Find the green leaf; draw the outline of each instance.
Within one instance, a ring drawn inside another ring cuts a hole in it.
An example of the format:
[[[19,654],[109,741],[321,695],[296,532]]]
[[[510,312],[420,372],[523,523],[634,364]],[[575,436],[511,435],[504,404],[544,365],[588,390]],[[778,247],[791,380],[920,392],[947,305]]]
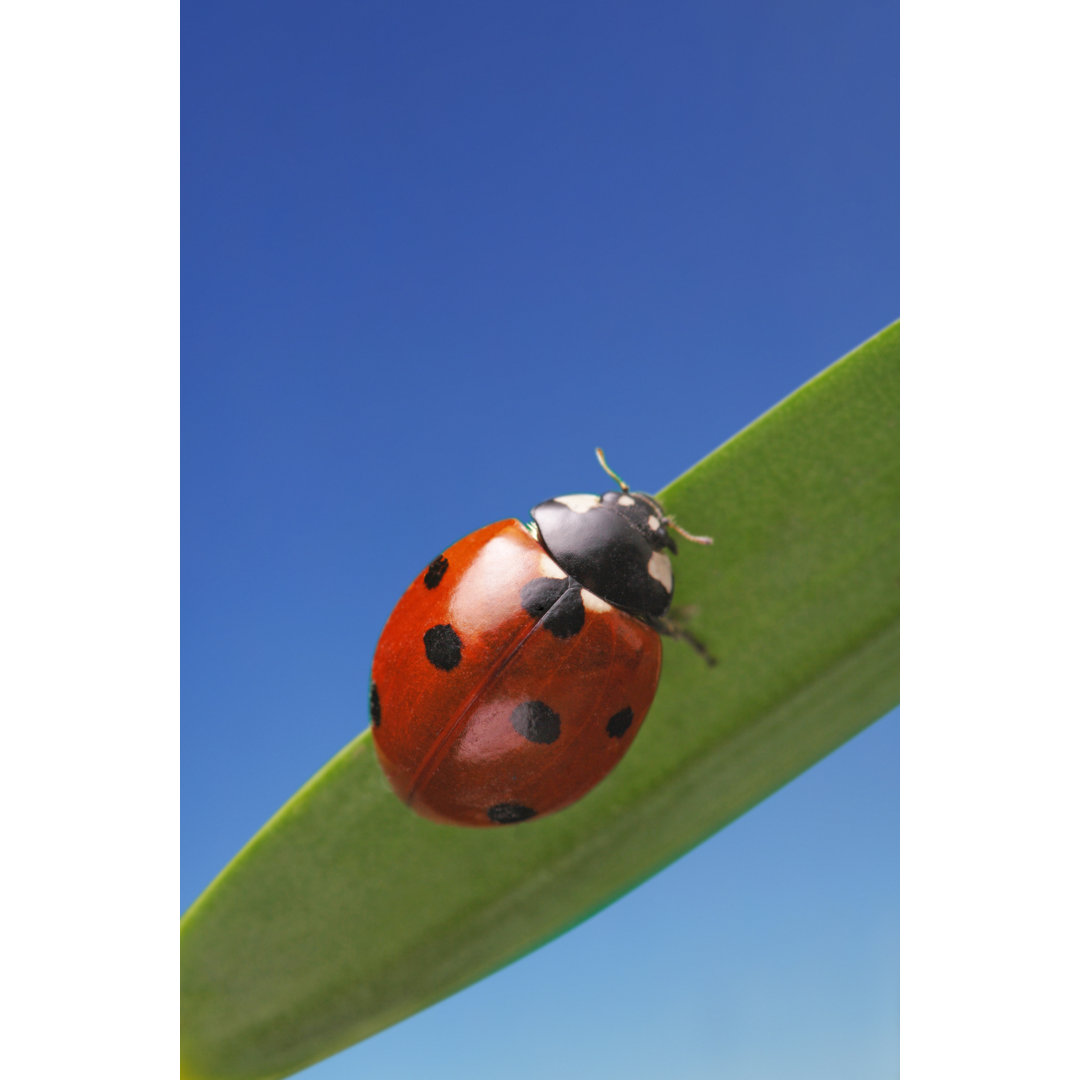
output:
[[[899,327],[896,323],[818,376],[660,493],[667,509],[693,531],[716,537],[712,549],[683,544],[678,561],[679,599],[695,608],[692,626],[720,661],[711,669],[682,642],[665,643],[665,676],[649,718],[627,758],[595,791],[567,811],[521,826],[481,831],[435,825],[412,814],[388,791],[366,732],[347,746],[282,808],[193,905],[182,921],[183,1061],[188,1080],[260,1080],[288,1075],[440,1000],[577,924],[721,828],[878,718],[898,702],[898,423]]]

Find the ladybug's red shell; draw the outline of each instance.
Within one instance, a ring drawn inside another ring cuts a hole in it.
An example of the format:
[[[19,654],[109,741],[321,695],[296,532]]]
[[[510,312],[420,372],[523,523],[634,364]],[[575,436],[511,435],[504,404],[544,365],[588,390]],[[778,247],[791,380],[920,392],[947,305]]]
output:
[[[655,695],[661,667],[661,638],[650,625],[605,602],[565,574],[521,523],[508,519],[478,530],[449,548],[416,579],[394,609],[380,639],[374,659],[371,694],[373,736],[379,759],[396,793],[417,812],[437,821],[479,826],[511,823],[553,812],[579,799],[610,771],[628,749]]]

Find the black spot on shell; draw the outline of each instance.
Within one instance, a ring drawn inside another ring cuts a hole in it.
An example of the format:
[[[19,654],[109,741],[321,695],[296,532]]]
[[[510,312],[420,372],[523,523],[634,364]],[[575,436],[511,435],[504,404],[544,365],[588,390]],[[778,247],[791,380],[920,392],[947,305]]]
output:
[[[559,639],[567,639],[573,637],[583,628],[585,621],[585,610],[581,595],[581,588],[575,582],[556,603],[544,618],[541,625]]]
[[[429,565],[423,578],[424,584],[429,590],[434,588],[439,585],[448,567],[448,562],[444,555],[440,554]]]
[[[542,744],[550,744],[556,741],[560,735],[561,723],[557,713],[541,701],[528,701],[517,706],[511,716],[511,724],[520,735],[532,742]]]
[[[538,577],[529,581],[522,587],[520,594],[522,605],[529,615],[538,619],[547,613],[567,588],[568,579],[564,577],[557,579],[546,577]]]
[[[460,663],[462,652],[461,640],[450,624],[439,624],[426,631],[423,638],[425,650],[428,660],[436,667],[444,671],[450,671]]]
[[[381,722],[381,705],[377,687],[374,682],[371,685],[369,699],[369,708],[372,727],[377,728]]]
[[[608,735],[615,738],[620,738],[628,731],[633,721],[633,713],[631,707],[627,707],[614,714],[608,721],[606,727]]]
[[[523,606],[530,615],[541,620],[543,628],[558,638],[565,639],[572,637],[584,627],[585,613],[579,585],[567,578],[555,579],[540,577],[527,582],[520,593]]]
[[[535,816],[536,810],[517,803],[509,802],[494,805],[488,808],[487,813],[490,820],[497,824],[510,824],[520,822]]]

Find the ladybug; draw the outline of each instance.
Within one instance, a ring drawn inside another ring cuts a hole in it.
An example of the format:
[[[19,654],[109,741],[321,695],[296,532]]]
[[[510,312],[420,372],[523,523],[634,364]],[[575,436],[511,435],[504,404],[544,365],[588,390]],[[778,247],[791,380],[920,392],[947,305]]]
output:
[[[661,671],[661,633],[686,639],[711,662],[703,647],[667,617],[674,589],[670,555],[677,552],[672,530],[695,542],[712,543],[679,529],[652,495],[632,491],[607,465],[599,448],[597,458],[620,489],[600,495],[574,494],[551,499],[534,507],[530,525],[508,518],[477,530],[438,555],[411,585],[392,612],[375,650],[370,691],[371,724],[377,755],[394,791],[410,808],[435,821],[468,826],[508,825],[540,817],[571,805],[604,778],[629,749],[653,701]]]

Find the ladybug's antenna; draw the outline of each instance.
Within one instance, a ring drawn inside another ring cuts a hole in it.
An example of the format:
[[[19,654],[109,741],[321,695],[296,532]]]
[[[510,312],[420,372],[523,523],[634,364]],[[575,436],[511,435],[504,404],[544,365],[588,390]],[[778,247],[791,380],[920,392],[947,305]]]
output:
[[[688,532],[676,523],[673,518],[664,516],[664,523],[687,540],[694,543],[705,545],[710,545],[714,542],[712,537],[695,535]],[[618,485],[622,492],[629,493],[629,487],[607,464],[603,450],[597,446],[595,452],[599,463],[603,469]]]
[[[613,479],[614,479],[624,493],[629,493],[629,486],[608,466],[603,452],[601,448],[597,447],[595,451],[598,461],[605,472]]]
[[[678,525],[673,518],[666,518],[665,522],[667,526],[671,528],[687,540],[698,544],[707,545],[711,545],[715,542],[712,537],[691,534]]]

